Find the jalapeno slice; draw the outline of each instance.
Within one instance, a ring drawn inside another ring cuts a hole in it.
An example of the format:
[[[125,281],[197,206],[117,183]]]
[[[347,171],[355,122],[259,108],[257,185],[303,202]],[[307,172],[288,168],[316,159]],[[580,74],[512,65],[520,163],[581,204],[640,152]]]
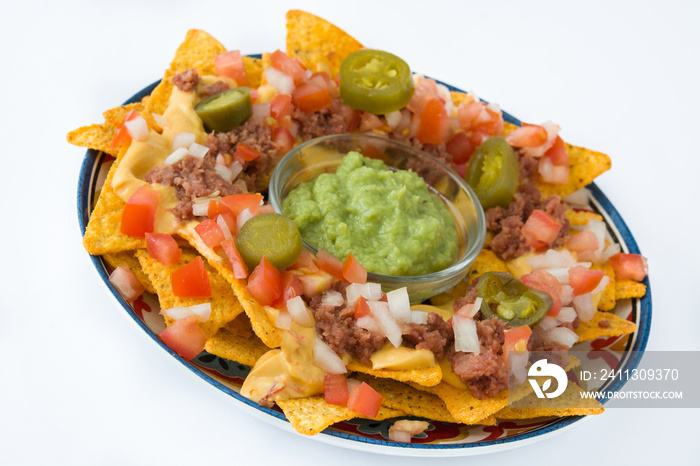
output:
[[[265,213],[253,217],[244,223],[240,230],[237,242],[237,248],[242,258],[251,271],[257,266],[264,256],[279,270],[283,270],[293,264],[299,259],[302,249],[302,240],[301,235],[295,223],[287,217],[277,213]]]
[[[241,87],[227,90],[209,97],[199,102],[193,109],[202,120],[207,131],[223,132],[232,130],[246,121],[252,116],[252,101],[249,87]]]
[[[544,292],[530,288],[507,273],[488,272],[479,277],[478,288],[478,296],[482,298],[482,303],[480,309],[483,315],[487,318],[497,317],[513,328],[524,325],[533,326],[540,322],[548,313],[552,307],[553,301],[550,295]]]
[[[340,71],[340,84],[339,88],[340,96],[344,103],[354,109],[382,115],[404,108],[414,94],[413,78],[408,64],[400,58],[390,53],[378,50],[364,49],[348,55],[341,64]]]
[[[519,181],[519,165],[518,160],[511,147],[502,136],[492,136],[478,147],[469,162],[465,179],[475,192],[484,210],[497,206],[506,207],[512,200]]]

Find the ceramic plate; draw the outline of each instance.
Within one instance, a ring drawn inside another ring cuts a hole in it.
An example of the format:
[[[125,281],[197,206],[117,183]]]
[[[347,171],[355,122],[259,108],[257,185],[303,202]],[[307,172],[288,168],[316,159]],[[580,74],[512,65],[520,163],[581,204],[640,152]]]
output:
[[[314,437],[319,441],[353,449],[397,455],[424,456],[464,456],[517,447],[541,440],[582,420],[582,416],[561,418],[544,418],[516,421],[500,421],[496,426],[469,426],[432,421],[428,430],[408,444],[394,442],[388,439],[388,430],[393,421],[353,420],[336,424]],[[165,326],[156,297],[147,293],[131,304],[127,303],[109,282],[110,268],[100,256],[92,256],[94,265],[106,285],[125,311],[140,327],[145,335],[153,339],[161,348],[202,379],[230,396],[234,403],[251,414],[289,431],[293,430],[281,411],[260,406],[239,394],[239,388],[251,368],[204,352],[191,361],[183,360],[156,336]],[[647,290],[645,298],[620,301],[614,312],[619,316],[637,323],[638,331],[629,337],[605,338],[575,345],[573,349],[577,351],[597,351],[623,346],[626,351],[616,367],[623,370],[636,368],[647,342],[651,320],[651,294],[648,278],[644,279]],[[106,154],[88,149],[81,169],[78,187],[78,213],[81,230],[84,235],[91,209],[114,159]],[[636,253],[640,252],[630,231],[612,204],[594,183],[589,186],[591,209],[602,215],[610,234],[622,247],[622,252]],[[157,81],[131,97],[126,103],[139,101],[156,87]],[[601,388],[610,391],[618,391],[624,383],[617,380]],[[520,126],[520,121],[504,112],[504,120]],[[460,90],[448,85],[451,90]]]

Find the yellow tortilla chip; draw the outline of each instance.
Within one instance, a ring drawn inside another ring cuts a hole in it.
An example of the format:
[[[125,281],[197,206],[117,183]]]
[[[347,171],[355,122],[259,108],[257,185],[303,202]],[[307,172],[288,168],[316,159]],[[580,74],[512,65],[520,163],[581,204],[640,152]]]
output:
[[[136,255],[141,265],[150,278],[156,289],[160,304],[162,309],[168,309],[174,307],[185,307],[210,302],[212,311],[210,318],[205,322],[200,323],[200,327],[209,338],[227,323],[230,322],[243,312],[243,309],[233,293],[230,286],[215,270],[205,263],[209,278],[212,295],[210,298],[181,298],[173,295],[170,278],[172,272],[195,259],[198,255],[190,251],[183,251],[182,257],[178,265],[169,267],[150,257],[146,250],[138,250]],[[166,325],[172,323],[171,319],[165,315]]]
[[[286,41],[287,53],[290,57],[298,57],[306,67],[315,72],[325,72],[334,77],[339,73],[339,69],[343,59],[351,53],[363,48],[362,44],[334,25],[312,14],[298,10],[291,10],[286,14],[287,24],[287,37]]]
[[[617,280],[615,284],[615,297],[617,300],[633,298],[639,298],[643,297],[646,293],[646,285],[632,280]]]
[[[140,263],[135,256],[135,251],[122,251],[124,252],[105,254],[103,257],[108,264],[113,268],[116,268],[122,265],[128,267],[137,278],[145,287],[149,293],[156,294],[156,290],[147,274],[143,270]]]
[[[562,394],[555,399],[546,399],[547,408],[542,407],[543,401],[539,399],[533,394],[527,396],[518,402],[516,408],[507,407],[496,413],[496,418],[509,420],[526,419],[541,417],[555,417],[585,415],[596,415],[602,413],[604,410],[603,406],[595,399],[585,398],[581,396],[583,390],[575,384],[570,383]],[[570,407],[575,404],[577,407]]]
[[[111,124],[106,123],[84,126],[76,129],[68,133],[67,138],[67,142],[74,145],[104,152],[115,157],[119,154],[119,148],[111,148],[111,144],[115,134],[116,130]]]
[[[602,265],[594,264],[590,269],[597,270],[603,270],[609,278],[610,280],[605,289],[601,292],[601,296],[597,306],[600,311],[610,311],[614,309],[616,304],[615,287],[615,282],[616,284],[614,269],[608,262]]]
[[[373,369],[371,365],[362,363],[356,360],[351,360],[346,366],[347,370],[361,373],[371,375],[376,377],[395,380],[401,382],[412,382],[421,386],[430,387],[439,384],[442,378],[442,372],[438,364],[428,368],[405,370],[399,370]]]
[[[435,296],[431,298],[431,304],[435,306],[441,306],[454,301],[458,298],[464,296],[468,287],[474,279],[489,271],[498,272],[509,272],[505,262],[499,258],[491,251],[487,249],[482,249],[472,264],[465,278],[452,289]]]
[[[621,336],[633,333],[637,330],[636,324],[630,321],[624,319],[612,313],[606,312],[596,312],[594,317],[590,321],[584,322],[580,322],[579,326],[575,331],[579,336],[579,342],[594,340],[601,337]],[[608,327],[601,327],[599,323],[606,321],[610,324]]]
[[[591,211],[576,211],[572,209],[567,209],[565,212],[565,216],[569,221],[570,225],[575,226],[583,226],[587,225],[590,220],[597,220],[601,221],[603,220],[602,216]]]
[[[323,395],[303,398],[292,398],[285,400],[277,400],[276,402],[280,407],[294,429],[298,432],[307,435],[315,435],[331,425],[341,421],[349,420],[358,417],[358,415],[344,406],[332,405],[326,402]],[[373,418],[375,420],[382,420],[405,415],[402,411],[390,409],[382,406],[377,417]]]
[[[243,313],[217,331],[215,335],[208,339],[205,346],[206,351],[217,356],[249,366],[253,366],[258,359],[270,349],[253,333],[249,320]]]
[[[255,58],[244,56],[243,61],[248,80],[247,86],[251,88],[256,88],[260,86],[261,82],[263,69],[262,60]]]
[[[458,389],[442,381],[441,383],[433,387],[416,387],[416,385],[410,384],[415,388],[421,389],[438,396],[444,402],[447,409],[450,413],[458,422],[470,425],[477,424],[482,420],[490,416],[504,408],[508,403],[507,391],[504,390],[495,397],[483,400],[476,398],[467,390]]]
[[[136,112],[140,113],[144,110],[144,105],[141,101],[113,108],[103,112],[103,116],[106,122],[117,128],[122,124],[127,115],[131,110],[135,110]]]

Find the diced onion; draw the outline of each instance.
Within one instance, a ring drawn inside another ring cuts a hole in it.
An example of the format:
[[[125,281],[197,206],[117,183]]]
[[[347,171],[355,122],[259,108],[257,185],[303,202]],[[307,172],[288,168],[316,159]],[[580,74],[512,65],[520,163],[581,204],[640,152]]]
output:
[[[380,299],[382,295],[381,285],[369,282],[364,284],[358,284],[354,283],[349,285],[346,289],[346,295],[348,303],[354,303],[361,296],[368,300],[375,301]]]
[[[322,301],[321,299],[322,304],[330,305],[335,307],[343,305],[345,301],[344,300],[341,293],[334,290],[327,290],[322,296]]]
[[[133,119],[124,123],[124,125],[131,138],[138,141],[144,141],[148,139],[149,133],[149,129],[146,120],[139,116],[138,116]]]
[[[389,114],[384,115],[386,119],[387,123],[392,129],[396,128],[401,121],[402,116],[400,110],[396,110],[396,111],[388,113]]]
[[[406,323],[411,321],[411,313],[409,296],[406,287],[403,287],[387,293],[387,299],[391,316],[399,323]]]
[[[216,164],[215,167],[215,172],[224,180],[229,183],[233,183],[234,177],[232,170],[224,165]]]
[[[242,227],[250,218],[254,217],[254,216],[248,208],[246,208],[238,215],[237,220],[237,231],[240,232]]]
[[[268,85],[269,84],[276,89],[279,93],[284,94],[289,94],[291,95],[294,89],[294,82],[292,78],[288,75],[280,71],[275,68],[270,66],[271,67],[266,68],[264,72]]]
[[[308,327],[312,327],[314,323],[313,319],[309,311],[304,302],[300,296],[296,296],[296,297],[289,299],[286,304],[289,313],[294,321],[303,326]]]
[[[604,250],[602,255],[602,259],[604,262],[609,260],[609,258],[613,256],[613,255],[621,252],[621,248],[619,244],[615,243],[612,243]]]
[[[573,289],[571,286],[567,285],[562,285],[561,300],[562,305],[565,306],[570,305],[573,299]]]
[[[460,315],[460,316],[472,318],[477,314],[480,309],[483,300],[481,297],[477,297],[474,303],[470,304],[466,304],[459,309],[456,313]]]
[[[402,334],[399,326],[390,314],[388,303],[377,301],[368,301],[368,305],[373,316],[376,320],[378,325],[382,332],[392,344],[393,346],[398,348],[400,346],[402,339]]]
[[[583,260],[591,260],[598,263],[602,262],[602,257],[603,251],[606,247],[606,227],[603,222],[596,219],[591,219],[585,227],[584,231],[588,230],[594,233],[598,241],[598,249],[591,253],[579,254],[579,258]]]
[[[208,147],[201,145],[195,142],[189,146],[188,150],[188,154],[192,155],[199,158],[202,158],[208,153],[209,149]]]
[[[199,317],[199,322],[206,322],[209,318],[211,314],[211,303],[205,303],[186,307],[175,307],[168,309],[162,309],[161,313],[175,320],[178,320],[195,315]]]
[[[568,250],[557,251],[553,249],[548,249],[546,253],[528,257],[526,260],[529,266],[534,269],[547,268],[572,267],[576,265],[576,260]]]
[[[176,149],[165,159],[163,163],[167,165],[171,165],[177,162],[183,158],[187,155],[187,149],[182,147]]]
[[[376,321],[371,315],[364,315],[366,316],[359,317],[356,322],[356,325],[361,328],[365,329],[373,333],[379,334],[383,334],[383,333]]]
[[[411,310],[411,317],[410,322],[417,324],[427,324],[428,313],[423,311],[417,310]]]
[[[445,85],[441,84],[436,85],[439,97],[444,101],[444,105],[446,112],[447,116],[451,116],[454,108],[454,106],[451,94],[449,90]],[[489,104],[495,106],[495,112],[500,113],[500,110],[496,104]]]
[[[348,393],[351,393],[354,388],[362,384],[362,382],[356,379],[350,378],[346,378],[346,382],[348,390]]]
[[[560,323],[558,319],[554,317],[550,316],[546,316],[538,323],[538,327],[543,331],[547,331],[558,326]]]
[[[347,372],[345,365],[342,360],[329,345],[324,342],[317,337],[313,340],[313,351],[314,363],[324,371],[331,374],[343,374]]]
[[[473,319],[472,319],[455,314],[452,318],[452,323],[455,336],[455,350],[470,353],[480,353],[480,345],[477,332],[476,325]]]
[[[600,282],[595,289],[591,291],[592,296],[593,295],[597,293],[601,292],[606,288],[610,281],[610,277],[608,275],[604,275],[606,276],[603,276]]]
[[[192,206],[192,211],[194,216],[202,216],[206,217],[208,214],[208,209],[210,201],[206,201],[208,202],[194,203]]]
[[[395,442],[406,443],[411,443],[412,435],[408,432],[403,430],[397,429],[393,426],[388,429],[388,435],[389,439]]]
[[[129,268],[123,265],[122,265],[113,270],[109,278],[110,282],[114,285],[123,297],[129,302],[134,300],[140,296],[145,291],[145,287],[140,282]]]
[[[195,134],[188,132],[180,132],[173,137],[171,149],[175,150],[180,148],[184,148],[186,149],[190,147],[195,141]]]
[[[569,285],[569,267],[557,267],[555,268],[548,268],[544,270],[554,276],[558,280],[560,284],[564,284]]]
[[[582,188],[563,198],[565,202],[573,206],[584,208],[588,207],[589,197],[590,193],[586,188]]]
[[[570,348],[577,342],[579,338],[577,334],[573,331],[567,328],[561,327],[557,327],[547,332],[545,336],[548,341],[553,342],[559,343],[569,348]]]
[[[163,115],[156,113],[151,113],[152,116],[157,125],[161,128],[164,129],[170,126],[169,122],[168,121]]]
[[[242,164],[237,161],[235,161],[230,165],[229,169],[230,169],[232,173],[233,179],[236,179],[241,172],[242,172],[243,168]]]
[[[525,350],[526,351],[512,351],[508,352],[508,368],[510,373],[514,378],[513,383],[518,384],[524,382],[527,377],[527,367],[529,360],[529,351]]]
[[[580,321],[585,322],[590,321],[594,317],[595,313],[595,307],[592,300],[592,293],[587,293],[573,298],[573,306],[578,314]]]
[[[425,421],[409,420],[403,419],[395,422],[388,430],[389,438],[394,441],[399,442],[410,443],[412,437],[421,434],[429,427],[429,423]]]
[[[559,313],[556,317],[557,320],[562,323],[570,323],[574,321],[577,315],[576,310],[572,307],[565,306],[560,309]]]
[[[275,323],[276,327],[283,330],[289,330],[291,327],[292,319],[291,314],[283,309],[279,311]]]
[[[230,239],[233,240],[233,236],[224,218],[220,215],[218,215],[216,221],[219,226],[222,230],[226,239]]]

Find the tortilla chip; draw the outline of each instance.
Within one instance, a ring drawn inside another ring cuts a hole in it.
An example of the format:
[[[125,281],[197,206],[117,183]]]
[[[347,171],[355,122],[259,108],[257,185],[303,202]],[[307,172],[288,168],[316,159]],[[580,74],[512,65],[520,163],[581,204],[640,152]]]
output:
[[[470,425],[477,424],[482,420],[504,408],[508,403],[507,391],[503,391],[493,398],[482,400],[476,398],[467,390],[458,389],[444,382],[441,383],[433,387],[428,388],[412,386],[436,395],[445,403],[447,409],[450,413],[458,422]]]
[[[306,67],[315,72],[325,72],[334,78],[339,72],[340,66],[344,58],[350,54],[363,48],[362,44],[334,25],[312,14],[298,10],[291,10],[286,14],[287,24],[287,37],[286,41],[287,53],[290,57],[298,57]]]
[[[604,410],[603,406],[596,400],[591,398],[585,398],[580,395],[584,391],[574,383],[569,383],[565,391],[555,400],[549,399],[545,402],[550,406],[554,404],[552,407],[542,408],[543,401],[539,399],[533,393],[518,401],[517,408],[507,407],[496,413],[496,418],[509,420],[526,419],[541,417],[555,417],[585,415],[596,415],[602,413]],[[573,405],[574,403],[577,407],[564,407]]]
[[[364,374],[357,374],[354,378],[367,383],[382,396],[382,405],[394,409],[400,410],[409,415],[421,417],[436,421],[457,423],[458,421],[447,410],[443,401],[438,397],[425,391],[414,388],[406,384],[389,379],[377,378]]]
[[[603,221],[603,217],[595,212],[586,210],[578,210],[568,209],[564,212],[566,217],[569,221],[570,225],[575,226],[583,226],[587,225],[589,221],[594,219],[596,220]]]
[[[493,251],[489,250],[483,249],[475,259],[471,266],[467,276],[467,281],[471,283],[472,279],[479,277],[487,272],[508,272],[509,270],[506,262],[499,258]]]
[[[248,80],[247,86],[252,88],[256,88],[260,86],[262,77],[263,68],[261,59],[244,56],[243,61]]]
[[[104,152],[115,157],[119,154],[119,148],[110,148],[117,128],[106,122],[101,124],[95,124],[81,127],[72,131],[67,134],[67,142],[74,145]]]
[[[243,313],[217,331],[215,335],[208,339],[205,346],[206,351],[217,356],[249,366],[253,366],[258,359],[270,349],[253,333],[249,320]]]
[[[351,360],[346,366],[347,370],[361,373],[371,375],[376,377],[394,380],[401,382],[412,382],[421,386],[430,387],[439,384],[442,378],[442,372],[438,364],[428,368],[408,370],[393,370],[381,369],[377,370],[373,369],[371,365],[362,363],[356,360]]]
[[[344,406],[332,405],[326,402],[322,395],[303,398],[292,398],[285,400],[277,400],[276,402],[282,410],[292,426],[296,431],[305,435],[315,435],[331,425],[341,421],[349,420],[358,417],[358,415]],[[382,420],[405,415],[402,411],[390,409],[382,406],[377,417],[372,418],[376,420]]]
[[[621,336],[633,333],[637,330],[636,324],[630,321],[624,319],[612,313],[606,312],[601,312],[597,311],[592,319],[586,322],[580,322],[579,326],[575,331],[579,336],[578,342],[594,340],[601,337]],[[600,327],[599,323],[605,321],[609,322],[609,327]]]
[[[156,290],[147,274],[143,270],[138,260],[135,256],[135,251],[122,251],[124,252],[105,254],[103,257],[108,264],[113,268],[123,265],[130,269],[141,283],[143,284],[149,293],[156,294]]]
[[[646,293],[646,285],[632,280],[617,280],[615,284],[615,297],[617,300],[633,298],[639,298],[643,297]]]
[[[215,270],[205,263],[205,267],[209,278],[212,294],[211,298],[181,298],[173,295],[170,277],[172,272],[195,259],[198,255],[191,251],[183,251],[182,257],[178,265],[169,267],[150,257],[146,250],[138,250],[136,255],[141,265],[151,280],[156,289],[162,310],[180,306],[185,307],[210,302],[212,311],[210,318],[205,322],[200,323],[200,327],[208,337],[212,336],[227,323],[230,322],[243,312],[243,309],[233,293],[230,286]],[[165,315],[166,324],[170,325],[173,321]]]
[[[449,91],[453,102],[453,105],[455,109],[464,101],[467,96],[467,94],[462,92],[453,91]]]
[[[143,112],[144,105],[141,101],[113,108],[103,112],[103,116],[106,122],[110,124],[116,128],[120,127],[123,123],[128,113],[133,110],[139,113]]]
[[[609,263],[606,263],[601,265],[595,264],[590,268],[593,270],[603,270],[609,278],[610,280],[606,288],[602,291],[600,299],[598,303],[598,310],[605,311],[610,311],[614,309],[616,304],[615,287],[615,282],[616,284],[614,269]]]

